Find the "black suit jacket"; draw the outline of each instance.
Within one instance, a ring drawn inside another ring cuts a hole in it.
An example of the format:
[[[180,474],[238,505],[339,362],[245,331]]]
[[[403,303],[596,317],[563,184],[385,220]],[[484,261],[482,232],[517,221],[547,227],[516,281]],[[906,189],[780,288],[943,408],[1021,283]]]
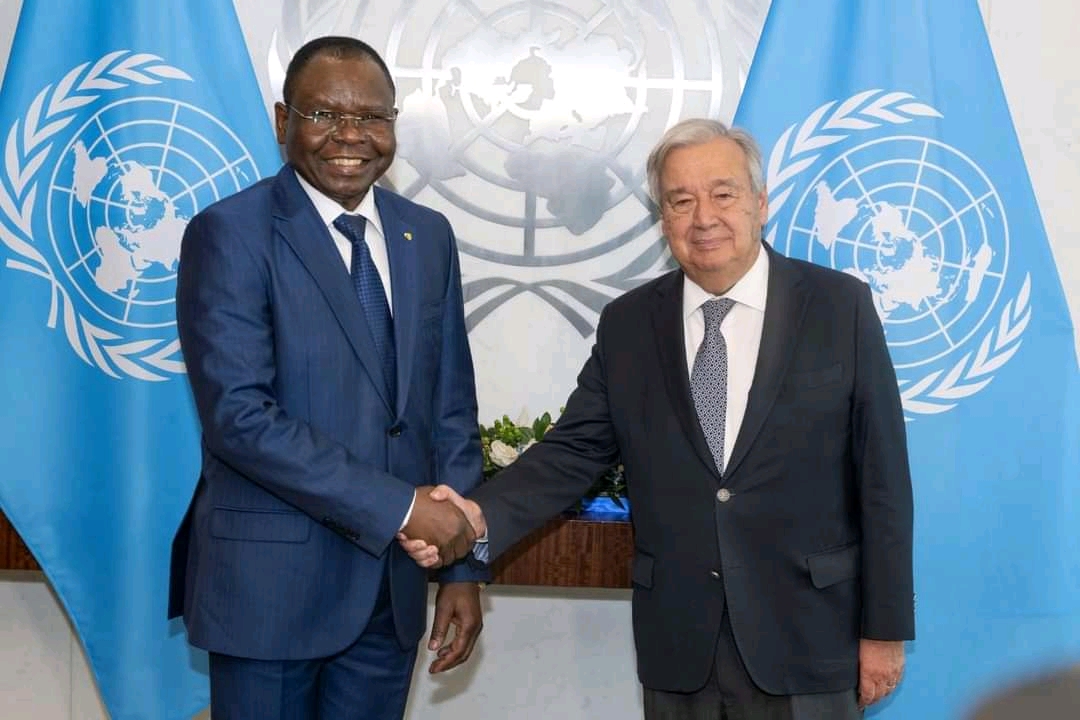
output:
[[[914,636],[912,560],[912,498],[904,425],[896,379],[869,287],[851,276],[776,254],[769,247],[770,270],[762,339],[746,413],[724,475],[719,476],[693,408],[683,341],[681,270],[669,273],[612,301],[601,314],[594,348],[555,428],[510,467],[472,493],[486,515],[492,558],[578,499],[618,456],[625,468],[635,538],[632,615],[640,681],[647,687],[669,691],[695,691],[707,681],[725,605],[741,656],[756,685],[773,694],[795,694],[845,690],[857,686],[859,638],[903,640]]]

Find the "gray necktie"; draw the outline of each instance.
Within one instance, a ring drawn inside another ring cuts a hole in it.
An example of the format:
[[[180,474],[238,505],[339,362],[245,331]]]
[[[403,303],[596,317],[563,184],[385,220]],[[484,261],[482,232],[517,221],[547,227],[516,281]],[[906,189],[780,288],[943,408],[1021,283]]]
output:
[[[722,320],[735,304],[730,298],[716,298],[701,305],[705,321],[705,333],[694,362],[690,380],[692,394],[698,418],[718,471],[723,475],[724,467],[724,441],[726,414],[728,369],[726,344],[720,330]]]

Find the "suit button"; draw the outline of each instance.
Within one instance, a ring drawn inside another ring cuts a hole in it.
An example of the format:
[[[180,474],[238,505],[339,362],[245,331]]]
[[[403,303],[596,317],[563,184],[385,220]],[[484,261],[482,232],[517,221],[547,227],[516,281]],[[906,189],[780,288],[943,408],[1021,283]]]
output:
[[[719,502],[724,503],[728,502],[732,498],[732,493],[726,488],[721,488],[716,492],[716,497]]]
[[[388,429],[387,433],[389,437],[394,438],[401,436],[402,432],[402,428],[398,425],[394,425]]]
[[[715,570],[711,570],[710,572],[710,576],[715,580],[721,580],[721,573]]]

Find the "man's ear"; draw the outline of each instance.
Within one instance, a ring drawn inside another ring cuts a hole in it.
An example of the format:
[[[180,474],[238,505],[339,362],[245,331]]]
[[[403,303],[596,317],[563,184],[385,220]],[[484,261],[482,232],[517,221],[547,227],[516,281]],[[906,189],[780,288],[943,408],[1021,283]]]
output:
[[[277,143],[284,145],[286,137],[286,130],[289,112],[288,107],[281,102],[276,102],[274,107],[275,117],[275,128]]]

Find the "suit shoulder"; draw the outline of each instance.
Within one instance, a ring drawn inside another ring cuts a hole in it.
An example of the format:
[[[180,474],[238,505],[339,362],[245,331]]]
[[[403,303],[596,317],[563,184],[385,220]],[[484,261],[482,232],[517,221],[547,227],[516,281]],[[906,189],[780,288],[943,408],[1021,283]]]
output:
[[[682,271],[673,270],[627,291],[609,302],[604,311],[617,314],[630,313],[640,313],[644,307],[648,306],[655,302],[656,293],[674,291],[678,289],[678,276]]]
[[[783,262],[791,263],[792,267],[807,281],[816,287],[828,291],[847,295],[864,293],[868,287],[867,283],[854,275],[804,260],[783,256]]]
[[[246,218],[257,217],[264,217],[269,218],[276,176],[269,176],[231,195],[227,196],[212,203],[198,212],[193,218],[206,217],[226,218],[241,215]]]
[[[274,213],[274,200],[275,176],[263,179],[244,189],[210,204],[194,215],[185,227],[181,243],[181,264],[202,253],[224,252],[226,248],[242,248],[254,257],[261,254],[271,238]]]
[[[418,203],[384,187],[375,186],[376,197],[381,197],[382,201],[394,207],[398,214],[418,224],[429,223],[450,226],[449,221],[443,213],[430,207]]]

